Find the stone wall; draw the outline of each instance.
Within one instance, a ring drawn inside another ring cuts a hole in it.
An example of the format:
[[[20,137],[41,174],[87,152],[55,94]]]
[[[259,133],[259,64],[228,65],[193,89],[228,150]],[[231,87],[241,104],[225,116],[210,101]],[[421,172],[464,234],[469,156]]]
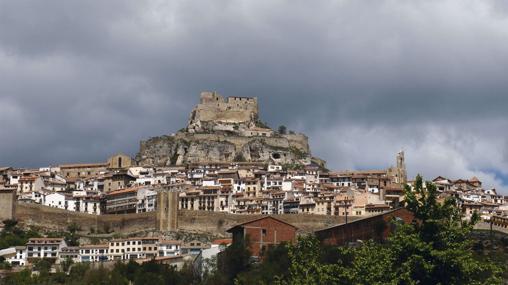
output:
[[[200,96],[200,102],[192,111],[187,130],[194,131],[200,130],[202,126],[200,122],[209,122],[235,124],[236,123],[254,123],[258,117],[258,107],[257,98],[229,97],[226,99],[222,96],[214,92],[202,92]]]
[[[49,230],[65,230],[68,224],[75,222],[80,225],[83,231],[87,232],[91,229],[102,231],[106,230],[125,234],[150,230],[155,230],[156,220],[156,212],[133,214],[111,215],[104,215],[98,216],[72,212],[54,208],[33,204],[19,203],[17,206],[17,218],[23,225],[30,225],[39,226]],[[228,236],[226,230],[238,224],[261,217],[263,215],[243,215],[215,212],[197,211],[179,210],[178,216],[178,226],[181,231],[214,235],[219,236]],[[340,217],[317,215],[279,215],[276,217],[299,228],[299,233],[307,233],[344,222],[344,218]],[[350,217],[349,220],[355,220]]]
[[[9,190],[0,190],[0,222],[7,219],[12,219],[15,215],[15,206],[16,196],[15,191]]]

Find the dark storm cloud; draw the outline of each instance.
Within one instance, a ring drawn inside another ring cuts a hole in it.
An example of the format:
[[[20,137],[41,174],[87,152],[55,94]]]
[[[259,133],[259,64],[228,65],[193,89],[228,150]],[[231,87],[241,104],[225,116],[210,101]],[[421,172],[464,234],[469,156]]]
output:
[[[506,1],[289,1],[0,1],[0,148],[0,165],[35,166],[73,161],[97,161],[119,150],[134,154],[140,138],[173,132],[183,127],[200,90],[216,90],[227,96],[259,96],[263,119],[275,127],[282,123],[309,134],[315,153],[327,159],[333,168],[382,167],[390,163],[394,152],[401,148],[407,149],[411,175],[419,171],[429,175],[482,175],[492,186],[505,187],[490,169],[507,176],[507,135],[503,131],[507,126],[508,17]],[[450,161],[449,168],[434,164]]]

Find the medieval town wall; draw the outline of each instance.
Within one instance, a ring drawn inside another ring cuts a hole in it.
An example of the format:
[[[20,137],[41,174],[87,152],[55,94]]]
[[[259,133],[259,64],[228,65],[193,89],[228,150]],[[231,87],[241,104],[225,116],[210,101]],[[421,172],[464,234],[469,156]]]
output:
[[[72,212],[35,204],[18,203],[17,208],[17,218],[23,225],[30,226],[42,226],[48,230],[66,230],[67,225],[74,222],[80,225],[83,231],[88,232],[93,228],[95,231],[99,232],[107,230],[111,232],[126,234],[156,229],[156,212],[141,213],[137,214],[103,215],[98,216],[81,213]],[[235,225],[261,217],[263,215],[242,215],[217,212],[178,210],[178,227],[180,231],[196,233],[210,234],[218,236],[227,236],[226,230]],[[278,215],[277,218],[294,225],[299,228],[299,232],[303,233],[307,233],[334,225],[344,223],[344,217],[340,217],[321,215],[307,215]],[[354,220],[354,217],[349,217],[350,220]]]

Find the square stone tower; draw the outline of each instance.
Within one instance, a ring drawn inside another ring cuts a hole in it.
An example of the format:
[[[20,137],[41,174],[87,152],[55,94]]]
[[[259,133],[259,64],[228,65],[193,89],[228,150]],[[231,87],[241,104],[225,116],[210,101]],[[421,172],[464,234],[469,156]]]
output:
[[[4,220],[10,219],[14,219],[15,215],[16,191],[11,189],[6,189],[0,188],[0,222]]]
[[[159,190],[157,197],[157,223],[156,227],[158,231],[172,231],[177,230],[178,226],[178,192],[169,190]]]

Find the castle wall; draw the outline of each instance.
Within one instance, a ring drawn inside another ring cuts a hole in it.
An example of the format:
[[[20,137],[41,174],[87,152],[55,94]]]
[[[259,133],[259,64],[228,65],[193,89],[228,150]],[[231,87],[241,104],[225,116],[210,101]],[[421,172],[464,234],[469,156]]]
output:
[[[287,134],[282,136],[287,139],[289,141],[289,145],[297,148],[305,152],[310,153],[310,149],[308,141],[308,137],[303,134]]]
[[[16,196],[15,191],[11,190],[0,190],[0,222],[7,219],[13,219],[15,216],[15,206]]]
[[[99,231],[103,231],[107,229],[116,233],[129,233],[156,229],[157,212],[150,212],[134,214],[102,215],[99,216],[68,211],[36,204],[32,204],[18,203],[17,219],[24,225],[44,226],[45,229],[57,231],[60,230],[65,230],[70,223],[78,223],[84,231],[90,231],[92,228]],[[222,212],[196,211],[190,210],[178,210],[178,226],[179,230],[223,236],[227,236],[226,230],[234,225],[258,218],[263,215],[248,215],[230,214]],[[310,232],[344,222],[345,217],[340,217],[321,215],[309,215],[278,215],[277,218],[297,226],[301,232]],[[350,221],[357,219],[356,217],[348,217]]]
[[[248,122],[256,118],[258,113],[258,107],[257,98],[235,97],[229,97],[226,99],[222,96],[214,92],[201,92],[200,103],[194,109],[192,121],[213,121],[231,123],[235,123]]]

